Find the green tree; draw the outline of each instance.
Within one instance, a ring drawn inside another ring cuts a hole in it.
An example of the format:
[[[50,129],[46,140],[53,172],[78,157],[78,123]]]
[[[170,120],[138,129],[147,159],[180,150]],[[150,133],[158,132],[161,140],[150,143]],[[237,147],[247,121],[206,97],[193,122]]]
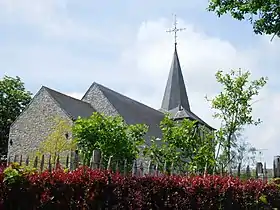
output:
[[[147,126],[141,124],[129,125],[125,123],[123,119],[119,116],[106,116],[102,114],[95,112],[91,117],[87,118],[80,118],[76,120],[73,129],[73,135],[75,136],[78,148],[84,156],[87,162],[90,160],[93,150],[97,149],[101,151],[102,157],[104,161],[108,160],[111,155],[114,161],[124,161],[125,159],[129,162],[131,162],[138,157],[141,147],[144,143],[144,136],[147,131]]]
[[[52,130],[53,130],[47,138],[43,141],[40,144],[37,151],[35,152],[37,156],[46,155],[51,155],[52,159],[52,163],[55,163],[57,156],[59,155],[63,157],[63,153],[68,152],[76,148],[76,142],[72,140],[71,136],[72,130],[72,125],[66,120],[59,117],[57,117],[53,119],[54,123]]]
[[[218,139],[219,143],[218,150],[218,156],[220,151],[226,152],[226,164],[228,167],[228,172],[232,173],[231,172],[231,149],[235,142],[235,138],[238,133],[247,125],[257,125],[261,123],[261,119],[254,120],[252,115],[252,111],[253,97],[259,94],[260,89],[267,83],[267,78],[262,77],[256,80],[250,80],[250,72],[246,71],[247,72],[242,73],[241,69],[237,70],[233,70],[229,73],[224,73],[221,71],[217,71],[216,76],[217,82],[221,84],[223,88],[222,92],[212,99],[208,99],[211,103],[213,109],[215,109],[214,118],[221,120],[221,127],[219,131]]]
[[[213,137],[213,132],[202,126],[197,123],[197,121],[193,121],[186,119],[179,121],[173,121],[170,117],[166,116],[163,120],[160,125],[162,132],[162,138],[160,144],[156,139],[152,140],[151,145],[145,148],[144,153],[146,157],[150,159],[153,163],[157,163],[162,170],[165,165],[169,168],[173,166],[173,170],[182,172],[189,171],[193,171],[204,172],[206,168],[207,172],[211,172],[215,164],[215,140]]]
[[[241,0],[243,1],[237,0],[210,0],[208,8],[209,11],[214,11],[219,17],[229,12],[233,18],[238,20],[242,20],[247,19],[253,24],[253,29],[256,34],[266,34],[275,36],[276,35],[280,37],[280,0]]]
[[[31,93],[25,89],[24,84],[19,77],[14,78],[12,77],[4,76],[0,81],[0,155],[3,155],[7,153],[9,133],[10,127],[11,125],[24,109],[29,103],[31,99]]]

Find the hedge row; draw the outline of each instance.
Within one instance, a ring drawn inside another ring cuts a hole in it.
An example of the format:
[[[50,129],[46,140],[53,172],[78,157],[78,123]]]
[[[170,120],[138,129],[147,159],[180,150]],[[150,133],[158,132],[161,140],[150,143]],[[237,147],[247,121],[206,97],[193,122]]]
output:
[[[71,172],[60,169],[50,172],[46,171],[42,173],[32,172],[27,173],[18,167],[11,167],[4,172],[0,170],[0,209],[22,210],[45,209],[129,209],[133,210],[142,209],[144,210],[157,209],[163,210],[168,209],[211,209],[215,210],[220,209],[233,210],[244,209],[270,209],[273,207],[279,207],[280,201],[280,191],[277,185],[272,183],[268,184],[258,180],[252,180],[244,181],[231,177],[209,176],[204,177],[198,176],[190,177],[172,176],[150,177],[134,177],[128,176],[124,177],[119,174],[103,170],[92,170],[88,168],[80,168]]]

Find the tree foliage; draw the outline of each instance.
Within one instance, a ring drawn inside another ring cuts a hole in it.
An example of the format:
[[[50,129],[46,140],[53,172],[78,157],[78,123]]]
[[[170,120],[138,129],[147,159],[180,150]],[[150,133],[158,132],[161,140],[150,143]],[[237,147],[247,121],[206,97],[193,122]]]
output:
[[[10,126],[20,114],[29,103],[31,99],[31,93],[25,89],[24,84],[19,77],[14,77],[4,76],[0,81],[0,155],[7,154],[7,146],[9,135]]]
[[[123,119],[119,116],[106,116],[102,114],[95,112],[91,117],[87,118],[79,118],[75,123],[73,129],[73,135],[75,136],[78,148],[85,157],[88,162],[93,150],[97,149],[101,151],[102,156],[103,160],[108,160],[111,155],[115,161],[124,161],[125,159],[130,162],[137,158],[140,151],[140,146],[144,144],[144,136],[147,131],[147,126],[141,124],[129,125],[125,123]]]
[[[167,116],[163,120],[160,125],[162,132],[162,138],[160,143],[154,139],[149,147],[146,147],[144,151],[145,156],[151,159],[155,163],[159,164],[159,167],[163,168],[165,164],[168,168],[173,167],[174,170],[183,171],[198,171],[202,172],[206,169],[208,169],[208,173],[212,169],[215,163],[215,142],[213,137],[213,133],[204,127],[199,125],[196,121],[192,121],[187,119],[180,121],[175,121]]]
[[[52,129],[54,131],[50,133],[50,134],[45,140],[40,143],[38,150],[35,154],[40,155],[46,154],[51,155],[52,159],[52,162],[55,163],[56,157],[59,155],[63,155],[64,152],[67,152],[76,148],[76,144],[75,143],[71,138],[70,136],[72,132],[72,125],[66,120],[59,117],[55,117],[57,118],[51,119],[54,121],[54,125]]]
[[[233,18],[238,20],[242,20],[247,19],[253,24],[253,29],[256,34],[261,34],[276,35],[280,37],[280,0],[241,0],[243,1],[237,0],[210,0],[208,11],[214,11],[219,17],[229,12]]]
[[[256,80],[250,80],[250,72],[247,71],[243,73],[240,68],[239,70],[233,70],[229,73],[224,73],[221,71],[216,72],[216,78],[218,82],[222,85],[223,90],[215,98],[208,100],[211,101],[212,107],[215,110],[214,117],[221,120],[221,126],[218,137],[219,141],[218,154],[220,150],[221,151],[225,151],[227,155],[227,163],[231,163],[230,151],[235,142],[236,135],[243,129],[245,125],[258,125],[262,121],[259,119],[255,120],[252,115],[252,110],[253,98],[258,95],[260,90],[267,82],[267,78],[262,77]]]

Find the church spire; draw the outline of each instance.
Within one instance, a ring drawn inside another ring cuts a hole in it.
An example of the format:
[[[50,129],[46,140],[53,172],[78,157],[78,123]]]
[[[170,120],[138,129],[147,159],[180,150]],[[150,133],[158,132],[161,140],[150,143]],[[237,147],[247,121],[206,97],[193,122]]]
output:
[[[188,98],[184,81],[180,64],[177,51],[177,32],[185,29],[179,29],[177,28],[177,24],[176,15],[175,18],[174,28],[166,32],[174,32],[175,36],[175,48],[172,62],[170,71],[165,90],[164,97],[163,97],[161,109],[168,111],[178,107],[180,111],[183,107],[185,110],[190,111],[190,107]]]

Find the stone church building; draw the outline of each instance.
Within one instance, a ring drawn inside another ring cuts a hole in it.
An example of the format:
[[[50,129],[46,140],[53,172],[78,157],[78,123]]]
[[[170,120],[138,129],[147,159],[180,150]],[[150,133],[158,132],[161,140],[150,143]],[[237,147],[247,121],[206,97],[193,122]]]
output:
[[[186,118],[197,121],[201,124],[213,129],[195,114],[191,110],[178,56],[176,43],[170,71],[165,89],[161,107],[159,110],[154,109],[102,85],[95,82],[91,85],[81,100],[76,99],[64,94],[44,86],[37,92],[28,106],[10,127],[8,147],[8,154],[11,158],[17,155],[26,155],[37,148],[40,142],[44,140],[52,131],[53,125],[49,118],[59,116],[72,124],[79,116],[83,117],[87,117],[91,116],[93,112],[101,112],[107,115],[118,115],[122,116],[126,123],[131,124],[142,123],[149,126],[149,130],[146,136],[147,143],[152,136],[161,138],[161,132],[159,125],[166,112],[170,113],[174,120],[178,120]]]

